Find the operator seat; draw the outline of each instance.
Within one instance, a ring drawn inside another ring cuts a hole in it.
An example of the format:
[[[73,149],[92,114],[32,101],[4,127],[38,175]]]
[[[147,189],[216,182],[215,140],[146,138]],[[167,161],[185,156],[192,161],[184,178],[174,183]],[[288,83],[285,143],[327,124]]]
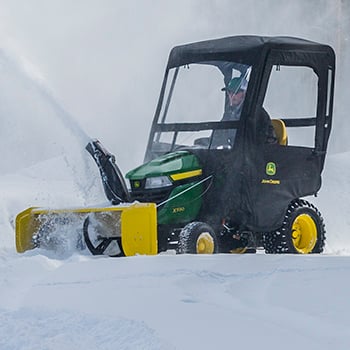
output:
[[[273,119],[271,120],[277,139],[278,143],[283,146],[286,146],[288,143],[288,139],[286,127],[284,121],[280,119]]]

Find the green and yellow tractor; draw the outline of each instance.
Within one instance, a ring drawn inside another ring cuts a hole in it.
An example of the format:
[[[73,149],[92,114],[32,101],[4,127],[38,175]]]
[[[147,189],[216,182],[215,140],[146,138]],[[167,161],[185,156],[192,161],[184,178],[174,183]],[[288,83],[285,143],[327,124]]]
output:
[[[330,46],[294,37],[235,36],[177,46],[171,49],[146,151],[144,164],[126,174],[127,185],[112,155],[96,140],[91,140],[86,148],[97,163],[110,206],[72,209],[30,208],[16,216],[16,235],[17,251],[22,252],[37,247],[49,247],[58,228],[64,225],[78,227],[80,247],[88,247],[92,254],[106,254],[112,256],[126,256],[138,254],[154,254],[171,249],[179,253],[206,253],[253,252],[262,247],[266,253],[322,253],[325,241],[325,225],[320,212],[305,197],[316,195],[321,188],[321,179],[332,123],[335,70],[335,54]],[[239,94],[240,102],[233,106],[234,96]]]

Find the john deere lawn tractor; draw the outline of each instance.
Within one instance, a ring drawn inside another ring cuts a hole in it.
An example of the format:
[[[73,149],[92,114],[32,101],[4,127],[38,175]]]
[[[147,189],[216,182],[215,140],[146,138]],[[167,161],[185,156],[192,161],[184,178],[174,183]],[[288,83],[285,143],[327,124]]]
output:
[[[267,253],[319,253],[323,251],[325,240],[325,226],[320,212],[305,197],[316,195],[321,188],[321,179],[332,122],[335,67],[335,54],[330,46],[291,37],[234,36],[177,46],[170,53],[145,155],[144,164],[126,174],[127,185],[115,162],[115,157],[104,148],[98,140],[92,140],[86,147],[97,163],[106,195],[112,205],[102,208],[97,207],[55,210],[44,208],[30,208],[18,215],[16,230],[17,251],[22,252],[36,247],[49,246],[54,239],[57,226],[68,225],[76,219],[80,230],[80,244],[95,254],[121,255],[154,254],[171,249],[179,253],[222,253],[254,251],[263,247]]]

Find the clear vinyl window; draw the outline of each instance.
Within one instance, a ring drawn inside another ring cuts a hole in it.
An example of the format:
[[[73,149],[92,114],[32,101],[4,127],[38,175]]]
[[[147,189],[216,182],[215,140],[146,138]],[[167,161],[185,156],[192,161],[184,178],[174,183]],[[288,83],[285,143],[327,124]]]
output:
[[[291,119],[304,119],[316,117],[317,109],[317,98],[318,78],[314,71],[308,67],[281,66],[275,65],[272,70],[263,106],[272,119],[282,119],[286,120]],[[295,146],[314,147],[315,139],[315,125],[310,126],[296,127],[287,127],[288,143],[289,146]]]
[[[224,62],[214,61],[212,62],[207,62],[192,64],[170,70],[166,89],[165,98],[163,102],[160,121],[165,123],[220,121],[227,107],[227,93],[225,89],[233,78],[240,79],[241,85],[236,87],[246,89],[249,82],[250,70],[249,66],[232,62]]]
[[[232,121],[239,121],[250,79],[251,66],[240,63],[225,61],[207,61],[192,64],[181,67],[176,67],[169,70],[161,108],[158,120],[159,131],[155,133],[152,150],[155,154],[161,154],[185,147],[227,149],[234,145],[237,127],[238,123],[225,123]],[[226,122],[221,126],[208,126],[210,122]]]

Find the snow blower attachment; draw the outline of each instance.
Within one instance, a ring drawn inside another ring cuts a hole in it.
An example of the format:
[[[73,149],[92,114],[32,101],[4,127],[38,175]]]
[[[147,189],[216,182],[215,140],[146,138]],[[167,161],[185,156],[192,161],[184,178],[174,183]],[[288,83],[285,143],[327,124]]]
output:
[[[129,205],[94,208],[82,208],[55,210],[42,208],[29,208],[17,215],[16,222],[16,248],[19,253],[36,248],[61,251],[62,245],[73,245],[78,249],[83,249],[86,245],[93,255],[105,254],[112,256],[129,256],[139,254],[153,255],[157,253],[156,208],[153,203],[137,203]]]
[[[143,164],[125,175],[130,184],[129,189],[113,157],[96,139],[85,147],[97,164],[106,196],[112,205],[105,208],[85,208],[61,210],[30,208],[19,214],[16,221],[16,240],[19,253],[37,247],[48,247],[63,242],[59,231],[67,226],[79,245],[85,246],[94,254],[120,255],[153,254],[170,249],[180,253],[222,253],[253,252],[262,247],[266,253],[290,253],[305,254],[322,252],[325,240],[325,227],[323,219],[316,207],[302,198],[317,194],[321,187],[321,180],[332,123],[335,68],[335,54],[331,47],[299,38],[283,37],[236,36],[178,46],[170,52],[159,100],[153,121]]]

